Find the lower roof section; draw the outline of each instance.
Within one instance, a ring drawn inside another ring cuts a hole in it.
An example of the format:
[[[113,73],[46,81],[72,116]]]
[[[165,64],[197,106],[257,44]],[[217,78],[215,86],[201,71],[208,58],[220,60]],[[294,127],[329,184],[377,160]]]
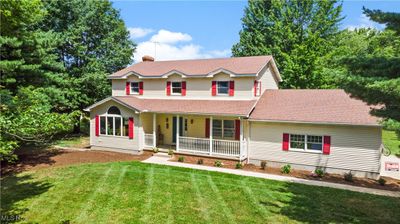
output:
[[[378,126],[378,119],[370,114],[371,107],[362,101],[352,98],[343,90],[293,90],[266,90],[260,98],[250,116],[251,121],[252,120],[275,122],[307,123],[322,124],[366,125],[371,126]]]
[[[239,116],[248,117],[248,116],[256,102],[256,100],[202,100],[192,99],[188,100],[184,99],[151,99],[141,98],[134,96],[112,96],[89,107],[87,111],[109,100],[113,100],[140,112],[169,113],[190,114],[209,115],[232,116]]]
[[[188,99],[157,99],[141,98],[134,96],[113,96],[103,100],[87,108],[88,111],[97,106],[110,100],[114,101],[140,112],[151,112],[158,113],[212,115],[219,116],[238,116],[248,118],[253,121],[277,122],[300,123],[325,124],[350,125],[375,126],[379,126],[379,120],[370,114],[371,107],[364,103],[363,101],[352,98],[343,90],[266,90],[258,100],[210,100]]]

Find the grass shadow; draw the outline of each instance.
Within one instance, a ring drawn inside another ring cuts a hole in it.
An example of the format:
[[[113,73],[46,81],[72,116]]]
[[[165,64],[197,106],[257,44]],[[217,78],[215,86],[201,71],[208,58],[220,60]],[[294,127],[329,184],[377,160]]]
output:
[[[279,213],[288,217],[293,220],[309,223],[391,223],[395,220],[400,220],[400,215],[394,208],[400,208],[400,200],[394,200],[387,197],[336,189],[325,187],[319,187],[289,183],[286,184],[286,191],[291,193],[290,200],[280,201],[284,204]]]
[[[26,174],[24,175],[9,175],[1,179],[1,204],[0,208],[1,214],[1,223],[11,223],[21,221],[23,214],[29,210],[24,204],[23,201],[37,196],[42,194],[47,191],[52,185],[47,182],[34,180],[34,177],[30,174]]]

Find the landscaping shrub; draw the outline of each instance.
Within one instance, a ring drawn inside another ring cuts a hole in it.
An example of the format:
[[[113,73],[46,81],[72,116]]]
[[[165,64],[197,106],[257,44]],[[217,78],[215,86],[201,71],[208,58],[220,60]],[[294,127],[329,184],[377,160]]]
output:
[[[223,165],[223,163],[221,161],[217,160],[216,160],[214,164],[214,166],[218,167],[222,167]]]
[[[260,163],[261,169],[265,170],[266,168],[267,162],[265,160],[261,161],[261,165]]]
[[[184,162],[184,156],[179,156],[178,158],[178,162]]]
[[[322,169],[318,168],[317,169],[316,168],[314,172],[318,177],[322,177],[326,174],[325,173]]]
[[[203,159],[198,159],[197,161],[197,165],[198,164],[200,165],[204,163]]]
[[[284,165],[281,169],[281,172],[285,174],[289,174],[291,171],[291,166],[288,164]]]
[[[168,151],[168,155],[173,156],[174,152],[172,149],[169,149]]]
[[[234,168],[238,169],[242,169],[243,167],[242,163],[238,162],[237,164],[236,162],[236,167]]]
[[[353,180],[353,174],[350,172],[352,171],[349,172],[344,174],[344,179],[349,182],[352,182]]]
[[[378,183],[382,186],[384,186],[386,184],[386,180],[381,177],[381,178],[378,179]]]
[[[160,150],[156,147],[153,147],[153,151],[154,153],[158,153],[159,151]]]

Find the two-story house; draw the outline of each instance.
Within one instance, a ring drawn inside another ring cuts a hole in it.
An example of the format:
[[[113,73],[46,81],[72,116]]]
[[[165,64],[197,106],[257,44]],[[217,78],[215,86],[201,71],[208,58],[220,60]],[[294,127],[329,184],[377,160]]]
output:
[[[112,96],[89,107],[91,122],[91,130],[90,143],[93,149],[120,150],[133,153],[140,153],[145,149],[156,147],[163,149],[174,149],[176,153],[225,158],[257,164],[266,159],[271,166],[290,164],[295,168],[313,170],[317,167],[321,167],[332,173],[352,172],[356,175],[376,178],[379,174],[380,161],[381,129],[376,118],[370,115],[370,109],[364,102],[351,98],[342,90],[279,90],[279,83],[282,79],[272,56],[239,57],[233,58],[166,61],[155,61],[150,56],[145,56],[142,61],[108,76],[112,81]]]

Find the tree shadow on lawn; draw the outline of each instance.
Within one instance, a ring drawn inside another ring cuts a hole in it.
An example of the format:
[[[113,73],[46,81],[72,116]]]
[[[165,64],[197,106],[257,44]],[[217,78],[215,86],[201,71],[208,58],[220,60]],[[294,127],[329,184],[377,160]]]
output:
[[[292,195],[287,200],[279,200],[280,203],[284,204],[279,211],[279,214],[286,216],[291,219],[301,222],[316,223],[396,223],[400,218],[400,214],[398,210],[400,207],[400,198],[387,197],[336,189],[325,187],[318,187],[299,184],[285,183],[286,191]],[[276,206],[270,202],[259,201],[261,205],[268,206]]]
[[[1,176],[7,175],[11,175],[23,172],[29,168],[35,167],[39,165],[51,165],[56,162],[51,158],[59,154],[65,153],[64,151],[55,149],[50,149],[46,147],[33,147],[28,149],[22,149],[18,154],[18,160],[14,163],[8,163],[5,161],[1,162]]]
[[[1,218],[0,223],[11,223],[21,221],[23,214],[29,210],[26,205],[24,205],[23,201],[40,195],[47,191],[53,185],[47,182],[35,180],[31,174],[26,174],[22,175],[9,175],[1,179]]]

